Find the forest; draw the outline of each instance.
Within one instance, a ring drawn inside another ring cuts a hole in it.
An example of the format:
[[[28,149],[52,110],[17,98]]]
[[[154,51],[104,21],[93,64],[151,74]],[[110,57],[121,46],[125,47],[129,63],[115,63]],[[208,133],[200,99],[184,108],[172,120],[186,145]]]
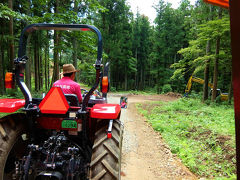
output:
[[[173,154],[176,154],[185,166],[198,177],[202,177],[207,179],[222,178],[236,179],[236,155],[234,113],[232,103],[232,64],[229,10],[207,4],[200,0],[196,0],[193,6],[189,0],[181,0],[178,8],[173,8],[173,5],[165,0],[158,0],[153,6],[157,14],[153,22],[139,10],[134,14],[127,0],[0,0],[0,97],[11,96],[20,97],[19,89],[10,90],[5,87],[4,78],[6,73],[14,70],[14,59],[18,57],[19,40],[21,32],[27,25],[38,23],[67,24],[87,24],[95,26],[101,31],[103,39],[103,65],[110,61],[110,91],[117,92],[118,96],[129,95],[128,108],[122,110],[134,116],[130,123],[134,121],[137,125],[133,129],[134,139],[136,129],[142,134],[153,134],[155,140],[156,136],[152,132],[152,128],[161,134],[161,138],[157,139],[158,143],[162,138]],[[28,60],[24,76],[26,84],[33,95],[39,95],[49,90],[54,82],[59,79],[63,64],[72,63],[79,71],[76,76],[76,81],[85,86],[92,87],[96,77],[96,71],[94,66],[97,56],[97,39],[95,33],[88,31],[72,31],[41,30],[32,32],[27,41],[27,51]],[[180,98],[186,91],[186,85],[192,77],[199,79],[192,83],[190,98]],[[223,94],[228,93],[228,102],[220,103],[221,97],[217,95],[219,88]],[[151,126],[151,131],[148,133],[139,128],[140,120],[135,119],[141,116],[142,124],[147,127]],[[169,93],[174,95],[174,98],[169,96],[170,100],[163,100]],[[136,101],[130,102],[134,96]],[[133,152],[139,152],[135,147]],[[117,104],[119,99],[116,94]],[[149,136],[143,138],[149,140]]]
[[[208,99],[209,93],[208,82],[213,83],[212,101],[216,100],[216,89],[220,88],[224,92],[229,92],[230,100],[232,95],[231,72],[231,57],[229,16],[228,11],[221,8],[205,4],[202,0],[197,0],[193,6],[188,0],[182,0],[178,8],[174,9],[170,3],[160,0],[154,6],[157,16],[153,23],[149,21],[149,18],[138,11],[136,15],[132,13],[126,0],[45,0],[37,0],[33,1],[27,0],[3,0],[0,4],[0,17],[1,21],[0,36],[0,94],[5,94],[6,90],[4,86],[4,76],[7,71],[13,71],[13,59],[17,57],[19,37],[22,29],[27,25],[35,23],[88,24],[93,25],[100,29],[103,37],[103,63],[110,62],[111,91],[128,90],[148,91],[156,93],[162,93],[171,91],[183,94],[190,75],[205,79],[205,86],[196,83],[193,89],[201,94],[204,100]],[[27,86],[33,91],[39,92],[49,89],[53,82],[57,80],[63,64],[70,63],[82,71],[77,75],[77,80],[88,85],[93,84],[95,78],[93,65],[96,59],[96,39],[94,34],[90,32],[46,31],[33,32],[28,40],[27,53],[29,59],[26,69],[25,78]]]

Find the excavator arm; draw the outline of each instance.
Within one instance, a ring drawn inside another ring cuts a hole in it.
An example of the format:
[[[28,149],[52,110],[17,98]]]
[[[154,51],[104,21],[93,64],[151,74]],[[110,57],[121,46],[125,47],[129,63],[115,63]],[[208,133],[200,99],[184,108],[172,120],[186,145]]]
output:
[[[200,78],[194,77],[192,77],[192,81],[197,82],[201,84],[204,84],[204,80]],[[213,84],[212,83],[208,83],[208,88],[209,86],[212,90],[213,87]]]
[[[185,93],[184,97],[185,96],[187,96],[190,91],[192,86],[192,82],[196,82],[200,84],[204,84],[204,80],[200,78],[192,76],[191,75],[186,86]],[[208,83],[208,85],[211,89],[213,85],[210,83]]]
[[[184,97],[186,97],[190,91],[192,86],[192,82],[196,82],[200,84],[204,84],[204,80],[200,78],[192,76],[191,75],[186,86]],[[208,83],[208,88],[209,86],[212,90],[213,87],[213,84],[212,83]]]
[[[192,76],[191,75],[186,86],[184,97],[187,97],[190,91],[192,86],[192,82],[196,82],[200,84],[204,84],[204,80],[200,78]],[[227,101],[228,99],[228,93],[222,93],[220,89],[216,89],[219,91],[219,95],[221,96],[221,100],[223,101]],[[213,89],[213,85],[212,83],[208,83],[208,88],[209,86],[212,90]]]
[[[189,79],[187,84],[186,87],[184,96],[187,96],[191,89],[192,83],[192,75]]]

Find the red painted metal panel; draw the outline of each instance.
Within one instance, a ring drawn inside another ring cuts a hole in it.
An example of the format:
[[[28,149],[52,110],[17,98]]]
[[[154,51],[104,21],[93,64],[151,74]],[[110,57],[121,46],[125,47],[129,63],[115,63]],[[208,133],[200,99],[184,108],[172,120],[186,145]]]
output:
[[[47,117],[41,117],[36,119],[38,128],[48,129],[63,130],[78,131],[78,128],[62,128],[61,124],[64,119],[64,118]],[[78,122],[76,123],[78,124],[82,124],[82,120],[78,119],[74,121]]]
[[[24,107],[25,103],[25,100],[23,99],[0,99],[0,112],[3,113],[10,113],[14,112],[23,107]]]
[[[64,114],[68,111],[69,107],[69,105],[60,87],[52,87],[40,104],[39,106],[40,110],[42,113],[55,114]]]
[[[233,84],[234,100],[235,118],[235,122],[236,142],[236,147],[237,167],[237,179],[240,179],[240,70],[239,72],[240,64],[240,23],[239,19],[240,15],[240,1],[238,0],[231,0],[230,3],[230,15],[231,33],[231,37],[232,57],[232,68]]]
[[[91,110],[90,115],[91,118],[106,119],[117,119],[121,110],[121,109],[120,105],[116,104],[96,104],[96,106],[95,104]]]
[[[204,0],[204,2],[218,6],[228,9],[229,7],[229,0]]]
[[[88,28],[80,28],[82,32],[83,31],[92,31]]]

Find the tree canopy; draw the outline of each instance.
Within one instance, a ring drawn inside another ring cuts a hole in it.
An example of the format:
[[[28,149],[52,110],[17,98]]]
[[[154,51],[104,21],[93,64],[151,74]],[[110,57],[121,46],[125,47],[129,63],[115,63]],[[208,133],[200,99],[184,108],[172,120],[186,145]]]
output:
[[[218,74],[218,88],[228,91],[231,84],[231,61],[229,15],[223,9],[221,18],[219,18],[220,9],[212,7],[199,0],[192,6],[189,0],[182,0],[178,8],[174,9],[170,3],[160,0],[154,6],[157,16],[152,24],[147,16],[138,11],[136,15],[132,13],[126,0],[74,0],[42,0],[30,1],[26,0],[20,1],[5,0],[0,3],[0,17],[1,21],[0,38],[0,66],[1,76],[0,91],[2,95],[5,91],[3,80],[4,74],[13,68],[13,59],[17,56],[18,42],[21,30],[28,24],[35,23],[92,24],[99,28],[103,36],[103,63],[110,62],[111,86],[112,90],[146,90],[161,93],[166,85],[170,90],[183,93],[184,89],[189,77],[193,74],[201,78],[208,77],[208,82],[213,82],[214,73],[217,66]],[[29,58],[29,63],[25,73],[27,85],[37,91],[49,89],[52,82],[59,78],[59,73],[64,63],[73,63],[81,72],[77,77],[78,81],[89,84],[93,83],[95,78],[93,65],[96,58],[96,35],[90,32],[48,31],[33,32],[28,42],[27,54]],[[198,87],[195,91],[202,91]],[[207,68],[209,75],[205,74]],[[218,48],[220,53],[215,53]]]

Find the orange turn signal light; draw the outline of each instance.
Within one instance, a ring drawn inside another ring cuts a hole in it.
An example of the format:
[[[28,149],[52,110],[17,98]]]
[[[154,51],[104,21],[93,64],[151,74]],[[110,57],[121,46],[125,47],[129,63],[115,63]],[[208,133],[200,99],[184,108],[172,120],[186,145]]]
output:
[[[14,75],[12,72],[7,72],[5,75],[5,88],[10,88],[10,89],[14,88],[14,77],[13,79]]]
[[[108,91],[108,84],[109,86],[108,81],[108,77],[106,76],[105,75],[102,79],[102,93],[107,93]]]
[[[204,0],[204,2],[214,5],[222,7],[228,9],[229,7],[229,0]]]

